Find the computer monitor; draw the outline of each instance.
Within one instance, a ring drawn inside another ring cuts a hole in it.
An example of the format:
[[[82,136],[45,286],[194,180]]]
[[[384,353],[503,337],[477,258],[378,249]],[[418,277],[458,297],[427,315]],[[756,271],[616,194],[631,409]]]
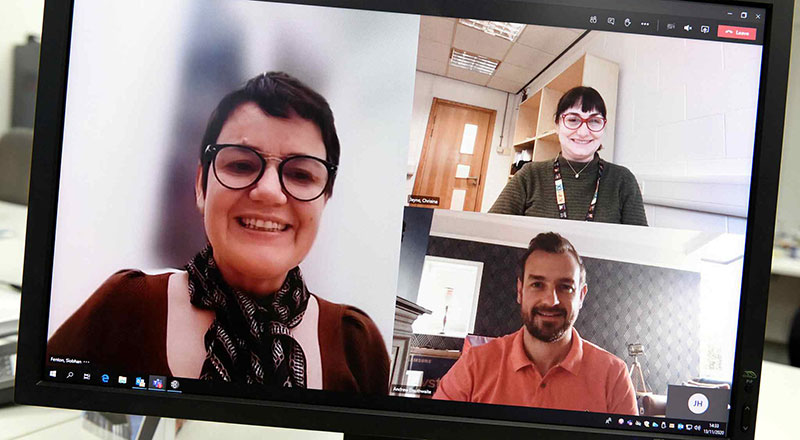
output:
[[[113,2],[46,2],[34,142],[16,388],[18,403],[413,438],[476,438],[542,434],[557,438],[618,436],[752,438],[756,413],[788,66],[792,2],[608,1],[242,1]]]

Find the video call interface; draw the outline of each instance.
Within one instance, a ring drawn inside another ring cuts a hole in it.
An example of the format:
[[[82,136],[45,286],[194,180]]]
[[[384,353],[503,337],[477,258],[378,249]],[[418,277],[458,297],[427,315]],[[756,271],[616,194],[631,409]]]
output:
[[[89,0],[75,2],[68,83],[45,380],[166,393],[231,394],[281,400],[299,388],[424,400],[469,402],[497,418],[507,406],[573,411],[576,425],[721,437],[727,435],[761,66],[764,10],[716,7],[692,18],[563,8],[562,19],[521,17],[518,23],[245,1],[177,2],[168,8],[149,1],[136,11]],[[548,414],[531,411],[525,420],[547,421]],[[145,34],[136,21],[157,16]],[[137,86],[151,92],[130,96]]]

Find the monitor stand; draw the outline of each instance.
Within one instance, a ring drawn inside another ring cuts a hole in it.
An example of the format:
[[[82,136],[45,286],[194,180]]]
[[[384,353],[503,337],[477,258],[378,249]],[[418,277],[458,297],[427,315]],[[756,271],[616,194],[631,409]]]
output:
[[[160,423],[163,421],[164,424],[163,429],[165,434],[162,438],[166,440],[174,440],[175,436],[175,419],[163,419],[157,416],[145,416],[142,421],[135,438],[137,440],[153,440]]]

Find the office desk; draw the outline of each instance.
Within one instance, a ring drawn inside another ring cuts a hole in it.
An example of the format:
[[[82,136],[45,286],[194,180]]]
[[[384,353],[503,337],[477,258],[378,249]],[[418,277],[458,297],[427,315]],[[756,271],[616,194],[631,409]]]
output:
[[[20,286],[22,282],[22,270],[24,253],[27,210],[26,206],[9,203],[4,201],[0,201],[0,282],[4,282],[14,284]],[[0,319],[2,319],[2,310],[0,307]]]
[[[16,349],[16,337],[21,296],[18,288],[22,282],[22,271],[24,252],[27,211],[27,206],[0,201],[0,355],[3,359],[0,363],[0,404],[11,401],[11,396],[13,381],[13,362]],[[12,369],[8,371],[8,360],[12,361]]]
[[[26,206],[0,201],[0,338],[7,335],[12,327],[15,331],[20,309],[20,293],[14,286],[21,286],[22,280],[27,210]]]
[[[800,277],[800,259],[779,255],[773,255],[771,270],[772,274],[795,277]]]

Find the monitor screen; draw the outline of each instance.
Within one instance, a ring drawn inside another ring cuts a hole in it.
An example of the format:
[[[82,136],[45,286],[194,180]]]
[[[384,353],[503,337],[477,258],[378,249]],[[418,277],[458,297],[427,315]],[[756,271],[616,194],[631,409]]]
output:
[[[759,162],[772,5],[758,7],[655,0],[617,6],[546,2],[413,6],[315,5],[257,1],[116,2],[75,0],[69,13],[68,44],[53,179],[56,192],[45,228],[52,231],[47,268],[24,268],[48,279],[40,328],[48,341],[37,359],[40,382],[135,399],[205,400],[244,399],[243,404],[305,405],[388,411],[398,417],[475,417],[487,423],[545,425],[604,432],[725,437],[747,432],[755,411],[738,412],[733,394],[741,386],[743,318],[758,166],[777,166],[777,154]],[[763,192],[774,212],[775,187]]]

